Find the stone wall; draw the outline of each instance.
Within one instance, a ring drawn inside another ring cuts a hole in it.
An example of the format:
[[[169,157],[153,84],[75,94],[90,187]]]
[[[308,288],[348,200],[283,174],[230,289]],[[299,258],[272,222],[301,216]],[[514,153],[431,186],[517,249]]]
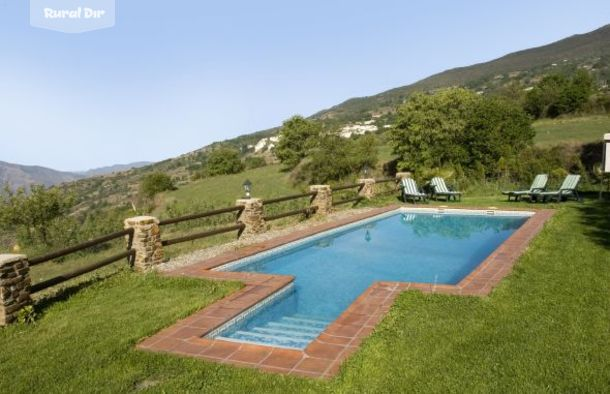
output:
[[[261,199],[257,198],[250,198],[246,199],[238,199],[235,204],[244,207],[239,216],[238,220],[246,226],[241,234],[242,237],[246,237],[250,235],[262,233],[266,231],[266,224],[263,215],[263,204]]]
[[[328,214],[332,212],[332,191],[329,185],[311,185],[309,189],[313,192],[317,192],[316,196],[312,199],[311,206],[317,206],[318,208],[316,214],[320,215],[324,215]]]
[[[139,216],[126,219],[124,222],[125,228],[134,228],[133,242],[132,247],[135,251],[134,268],[137,272],[145,272],[149,271],[156,265],[163,261],[163,250],[162,246],[158,219],[151,216]]]
[[[31,283],[29,273],[29,265],[26,255],[6,254],[0,254],[0,327],[9,324],[16,320],[18,312],[24,307],[31,304],[30,291]]]

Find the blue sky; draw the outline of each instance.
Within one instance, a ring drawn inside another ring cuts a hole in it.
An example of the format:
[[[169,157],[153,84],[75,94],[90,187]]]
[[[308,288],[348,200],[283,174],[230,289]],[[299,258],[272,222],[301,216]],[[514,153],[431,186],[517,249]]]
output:
[[[489,60],[513,51],[541,45],[578,33],[584,33],[610,22],[610,2],[606,1],[360,1],[227,1],[177,0],[173,1],[121,0],[117,2],[116,27],[79,34],[68,34],[30,27],[28,0],[0,0],[0,160],[25,164],[38,164],[62,170],[79,170],[111,164],[143,160],[157,161],[193,150],[212,142],[274,126],[295,113],[309,115],[353,96],[370,95],[417,80],[445,69]]]

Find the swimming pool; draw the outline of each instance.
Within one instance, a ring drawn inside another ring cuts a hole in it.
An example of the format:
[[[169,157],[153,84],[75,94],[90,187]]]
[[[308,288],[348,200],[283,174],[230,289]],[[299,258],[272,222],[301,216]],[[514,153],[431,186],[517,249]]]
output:
[[[528,219],[531,213],[496,213],[490,215],[485,212],[461,211],[434,212],[422,210],[392,212],[303,239],[299,241],[221,266],[215,270],[294,275],[294,282],[251,310],[207,335],[213,338],[290,348],[303,349],[349,306],[359,295],[375,281],[394,281],[455,285],[466,276]]]

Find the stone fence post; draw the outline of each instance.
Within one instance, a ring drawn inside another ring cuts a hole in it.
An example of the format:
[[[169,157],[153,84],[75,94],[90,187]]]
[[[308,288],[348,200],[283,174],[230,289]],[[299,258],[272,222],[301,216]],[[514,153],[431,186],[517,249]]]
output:
[[[258,198],[245,198],[236,200],[236,205],[244,207],[239,216],[237,221],[241,221],[245,226],[245,227],[241,234],[242,237],[247,237],[252,235],[261,233],[266,231],[266,225],[263,216],[263,206],[262,199]]]
[[[154,266],[161,263],[164,255],[161,240],[159,222],[157,218],[150,216],[139,216],[130,218],[124,220],[124,228],[133,228],[134,230],[132,247],[135,251],[134,266],[134,270],[138,272],[146,272],[152,270]]]
[[[317,192],[313,199],[311,203],[312,206],[317,206],[318,208],[315,215],[326,215],[332,212],[332,191],[330,185],[311,185],[308,189],[312,192]]]
[[[27,256],[18,254],[0,254],[0,326],[4,326],[13,322],[17,319],[18,312],[24,307],[31,304],[30,291],[31,281],[29,273],[29,266]]]
[[[411,178],[412,175],[411,172],[397,172],[396,175],[396,181],[399,182],[403,179],[407,178]]]
[[[375,196],[375,179],[371,178],[367,178],[363,179],[358,179],[357,183],[362,183],[364,184],[359,191],[359,196],[365,197],[365,198],[370,200],[371,199]]]

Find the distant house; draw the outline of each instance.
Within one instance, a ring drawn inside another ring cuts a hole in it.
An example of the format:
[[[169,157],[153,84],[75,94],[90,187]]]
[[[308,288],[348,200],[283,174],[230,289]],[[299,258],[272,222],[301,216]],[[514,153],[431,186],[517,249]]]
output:
[[[339,136],[343,138],[349,138],[354,135],[362,135],[368,132],[376,132],[378,129],[378,127],[372,123],[376,122],[373,120],[362,122],[358,122],[354,124],[347,125],[342,128],[339,133]]]

